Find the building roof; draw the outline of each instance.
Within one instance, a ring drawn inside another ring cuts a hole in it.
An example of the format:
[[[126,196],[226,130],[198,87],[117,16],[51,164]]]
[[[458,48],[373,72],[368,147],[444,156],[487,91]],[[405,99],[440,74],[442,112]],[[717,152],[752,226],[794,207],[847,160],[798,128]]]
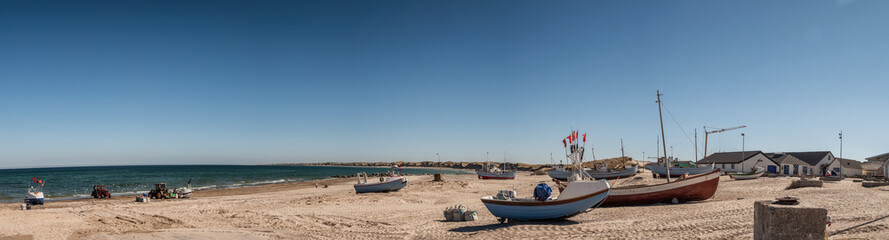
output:
[[[811,152],[786,152],[783,154],[791,155],[796,158],[813,166],[815,166],[826,156],[832,153],[829,151],[815,151]]]
[[[725,152],[715,153],[702,159],[697,162],[697,164],[727,163],[738,163],[742,162],[759,154],[764,154],[760,151],[745,151],[743,152]],[[768,160],[773,160],[766,155],[765,155]]]
[[[812,165],[800,160],[797,158],[793,156],[781,153],[767,153],[766,155],[771,157],[775,162],[781,165],[805,165],[812,166]]]
[[[882,154],[881,154],[873,156],[866,158],[867,161],[885,161],[888,157],[889,159],[889,153],[884,153]]]
[[[880,169],[883,165],[883,162],[875,161],[871,161],[863,163],[860,164],[863,170],[870,171],[876,171]]]
[[[861,162],[854,160],[842,158],[837,158],[838,161],[840,161],[841,166],[845,168],[859,169],[863,169],[861,165]]]

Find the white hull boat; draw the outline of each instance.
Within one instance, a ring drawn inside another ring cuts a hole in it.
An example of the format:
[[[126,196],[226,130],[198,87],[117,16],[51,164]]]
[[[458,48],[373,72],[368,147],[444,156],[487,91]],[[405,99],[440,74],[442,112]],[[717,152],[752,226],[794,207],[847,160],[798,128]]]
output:
[[[358,173],[358,183],[353,185],[356,193],[381,192],[387,192],[396,191],[401,189],[405,187],[408,183],[407,179],[401,176],[394,174],[394,172],[389,172],[389,177],[380,177],[380,182],[374,183],[369,183],[367,180],[367,173]]]
[[[569,217],[595,207],[602,203],[609,196],[611,185],[606,181],[577,181],[569,183],[566,189],[562,192],[558,198],[550,198],[545,201],[541,201],[533,198],[498,198],[498,196],[490,196],[482,197],[481,200],[487,208],[492,214],[500,219],[529,220],[536,220],[555,219]]]
[[[43,192],[33,191],[29,191],[24,201],[25,203],[33,205],[43,205],[44,203],[44,194]]]
[[[730,178],[737,180],[744,180],[755,179],[759,177],[765,173],[765,169],[760,167],[758,167],[751,173],[729,173]]]

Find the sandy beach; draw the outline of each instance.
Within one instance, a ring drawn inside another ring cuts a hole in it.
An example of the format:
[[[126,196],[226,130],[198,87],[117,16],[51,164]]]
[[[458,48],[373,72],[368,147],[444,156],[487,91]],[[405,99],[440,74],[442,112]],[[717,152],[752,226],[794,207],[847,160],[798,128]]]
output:
[[[147,203],[136,203],[132,197],[119,197],[111,200],[89,199],[55,202],[26,211],[19,210],[20,204],[0,204],[0,239],[267,239],[504,239],[564,239],[582,237],[598,239],[751,239],[753,232],[753,202],[759,200],[768,200],[787,195],[799,197],[803,203],[828,209],[833,224],[828,228],[832,239],[889,239],[889,187],[865,188],[849,179],[836,183],[825,183],[823,188],[806,188],[785,190],[793,178],[762,178],[755,180],[737,181],[724,176],[714,197],[708,201],[628,207],[597,208],[564,220],[539,222],[514,222],[499,224],[478,199],[483,196],[495,194],[498,189],[515,189],[519,196],[530,196],[534,185],[550,178],[521,171],[515,180],[479,180],[473,175],[444,175],[445,182],[432,182],[432,176],[408,176],[410,184],[401,191],[389,193],[355,194],[352,185],[354,179],[335,179],[320,181],[329,188],[314,188],[318,181],[199,191],[190,199],[158,200]],[[441,212],[447,207],[461,204],[479,212],[478,221],[460,222],[445,222]],[[617,185],[661,182],[665,180],[651,178],[649,173],[641,173],[642,180],[615,180]]]

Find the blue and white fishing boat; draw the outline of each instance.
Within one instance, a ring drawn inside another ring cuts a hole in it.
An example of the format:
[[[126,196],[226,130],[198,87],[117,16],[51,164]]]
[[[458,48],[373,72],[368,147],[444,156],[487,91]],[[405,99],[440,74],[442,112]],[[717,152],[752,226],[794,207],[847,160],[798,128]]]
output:
[[[385,192],[396,191],[401,189],[405,187],[408,183],[407,179],[402,176],[398,175],[399,170],[398,166],[394,166],[392,171],[389,171],[387,177],[380,177],[380,181],[376,183],[369,183],[368,181],[367,174],[362,172],[358,174],[358,184],[353,185],[355,189],[356,193],[381,192]]]
[[[25,204],[38,205],[44,205],[44,194],[43,190],[44,182],[43,180],[38,180],[34,177],[33,180],[36,186],[30,186],[24,200]]]
[[[551,189],[544,183],[539,184],[535,190],[534,198],[516,198],[514,190],[502,190],[495,196],[485,196],[480,199],[488,210],[502,223],[508,219],[519,220],[537,220],[554,219],[570,217],[595,207],[604,202],[610,193],[611,185],[606,181],[599,181],[591,180],[588,176],[584,178],[585,172],[578,170],[569,179],[567,186],[558,197],[550,197]],[[573,137],[571,150],[568,156],[574,164],[574,169],[581,169],[582,163],[581,157],[583,153],[583,147],[577,147],[577,133],[572,132]]]
[[[628,167],[624,170],[612,171],[607,171],[603,172],[599,171],[587,171],[590,176],[596,179],[613,179],[628,178],[636,175],[638,170],[638,166],[635,165]]]

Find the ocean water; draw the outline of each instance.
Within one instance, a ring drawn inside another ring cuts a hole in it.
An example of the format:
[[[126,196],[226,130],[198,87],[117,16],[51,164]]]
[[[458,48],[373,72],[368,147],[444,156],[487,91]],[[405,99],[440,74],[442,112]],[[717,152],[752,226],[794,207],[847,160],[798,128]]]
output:
[[[227,188],[287,182],[293,182],[326,179],[336,175],[350,175],[358,172],[375,173],[384,173],[390,168],[382,167],[343,167],[321,166],[247,165],[173,165],[169,166],[122,166],[76,167],[22,169],[10,169],[0,170],[0,202],[22,202],[29,186],[33,184],[32,177],[45,180],[44,194],[48,201],[55,200],[89,197],[94,185],[104,185],[115,196],[147,192],[152,188],[154,183],[165,182],[168,188],[184,187],[190,179],[193,189]],[[403,168],[402,174],[431,174],[441,172],[447,174],[472,174],[461,170],[442,170],[411,168]]]

